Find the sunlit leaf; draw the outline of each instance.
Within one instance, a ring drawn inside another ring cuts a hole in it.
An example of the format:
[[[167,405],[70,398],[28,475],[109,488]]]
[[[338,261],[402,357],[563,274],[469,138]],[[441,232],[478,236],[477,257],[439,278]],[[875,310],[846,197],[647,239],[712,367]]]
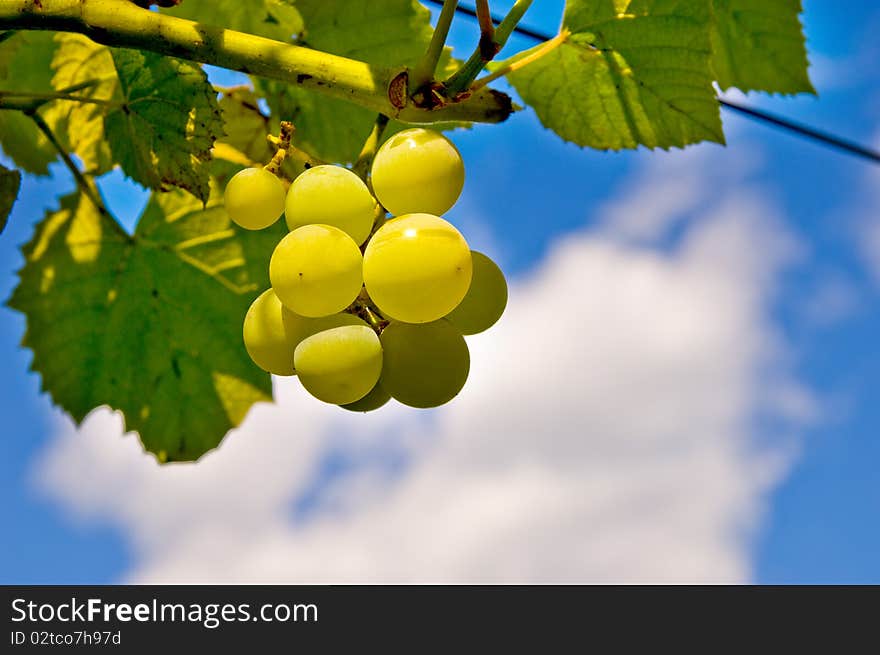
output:
[[[131,50],[115,49],[112,54],[120,83],[123,105],[105,116],[105,128],[112,152],[126,174],[144,186],[155,189],[183,188],[202,200],[207,200],[209,192],[209,175],[204,163],[210,159],[213,142],[223,134],[223,124],[214,89],[207,81],[204,71],[197,65],[173,58]]]
[[[0,234],[5,229],[9,215],[16,200],[20,189],[21,181],[21,175],[19,171],[15,170],[10,170],[0,164]]]
[[[735,86],[744,91],[756,90],[774,93],[791,94],[803,92],[816,93],[809,78],[806,48],[800,20],[801,0],[713,0],[715,19],[712,40],[714,53],[712,62],[717,81],[723,90]]]
[[[218,445],[227,431],[239,424],[253,403],[271,399],[270,377],[251,363],[242,344],[241,325],[246,309],[257,292],[267,287],[268,256],[284,227],[257,233],[243,231],[232,225],[215,194],[203,210],[202,203],[182,192],[154,194],[132,238],[125,234],[111,217],[98,211],[88,198],[79,193],[62,198],[60,210],[48,213],[23,251],[27,262],[19,274],[21,280],[9,303],[28,318],[24,345],[34,352],[32,368],[42,376],[42,384],[56,402],[79,422],[94,408],[105,404],[124,413],[127,429],[138,431],[145,448],[162,460],[193,460]]]
[[[563,24],[572,33],[567,42],[536,62],[510,75],[509,79],[525,101],[534,108],[542,123],[565,139],[583,146],[615,150],[643,145],[652,148],[680,147],[706,140],[724,143],[718,105],[712,85],[713,77],[710,67],[712,13],[708,0],[568,0]]]
[[[55,72],[52,83],[56,90],[61,91],[82,86],[74,91],[72,95],[95,101],[108,101],[120,100],[118,79],[110,49],[95,43],[86,37],[78,34],[59,34],[56,38],[57,48],[51,65]],[[87,171],[100,174],[109,170],[112,166],[111,150],[104,131],[104,117],[108,110],[108,105],[86,102],[56,100],[46,106],[44,116],[66,149],[78,155]]]

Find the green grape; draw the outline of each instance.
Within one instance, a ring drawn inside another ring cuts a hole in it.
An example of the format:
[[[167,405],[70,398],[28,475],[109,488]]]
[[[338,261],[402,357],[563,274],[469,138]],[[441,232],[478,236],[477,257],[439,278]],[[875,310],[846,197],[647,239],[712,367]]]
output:
[[[276,375],[289,376],[294,374],[294,353],[295,343],[283,317],[286,311],[273,291],[269,289],[263,293],[252,303],[245,317],[243,328],[243,337],[247,352],[256,365],[268,372]]]
[[[353,412],[359,412],[364,413],[376,410],[382,407],[390,401],[391,397],[380,384],[375,384],[374,389],[361,399],[353,403],[341,405],[342,408]]]
[[[384,364],[381,377],[381,385],[393,398],[406,405],[418,408],[439,407],[454,398],[462,388],[468,376],[470,363],[468,348],[461,333],[449,321],[441,320],[421,325],[393,322],[382,332],[381,339],[384,352]]]
[[[320,332],[303,340],[295,349],[294,360],[299,379],[310,394],[324,402],[340,405],[352,403],[361,399],[373,389],[379,378],[383,366],[382,346],[375,332],[368,326],[353,325],[334,328]]]
[[[284,211],[285,203],[285,192],[284,185],[278,177],[263,168],[248,168],[239,172],[229,180],[224,193],[224,202],[227,213],[234,222],[245,229],[258,230],[268,227],[275,223]]]
[[[360,293],[362,286],[362,257],[358,245],[343,231],[335,227],[323,225],[309,225],[297,229],[285,236],[277,246],[270,260],[269,274],[273,289],[280,300],[288,309],[302,316],[314,318],[338,313],[350,305]]]
[[[462,191],[465,177],[464,165],[460,154],[452,142],[440,133],[420,128],[413,128],[395,134],[384,143],[377,153],[372,164],[371,180],[376,196],[384,207],[395,216],[413,213],[429,213],[441,216],[454,205]]]
[[[461,302],[468,290],[472,275],[472,261],[469,247],[463,236],[449,223],[441,218],[427,214],[410,214],[390,220],[373,235],[365,251],[363,273],[367,291],[380,310],[390,317],[409,323],[426,323],[447,315]]]
[[[323,331],[339,327],[356,325],[367,326],[367,323],[355,315],[345,312],[317,318],[303,317],[285,308],[282,314],[282,320],[289,339],[294,350],[304,339]]]
[[[505,310],[508,297],[507,285],[503,272],[488,256],[472,250],[473,274],[470,288],[462,301],[446,318],[452,323],[465,335],[473,335],[487,330],[497,322]]]
[[[371,232],[377,211],[377,203],[364,182],[350,170],[334,165],[322,165],[308,169],[295,179],[287,194],[285,215],[290,231],[307,224],[322,224],[334,226],[344,231],[358,244],[362,244]]]

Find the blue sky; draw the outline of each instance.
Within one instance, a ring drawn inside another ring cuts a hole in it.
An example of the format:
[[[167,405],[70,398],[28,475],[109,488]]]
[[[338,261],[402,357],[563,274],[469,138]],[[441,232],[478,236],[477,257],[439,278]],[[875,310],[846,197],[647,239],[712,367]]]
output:
[[[874,340],[880,326],[880,247],[872,259],[868,235],[880,219],[880,194],[877,167],[725,113],[730,147],[700,146],[682,154],[596,153],[567,145],[542,129],[532,113],[524,111],[499,128],[484,127],[455,135],[470,172],[464,198],[449,217],[460,225],[474,247],[492,252],[512,279],[529,289],[558,255],[558,245],[585,231],[600,245],[610,216],[632,196],[687,157],[705,157],[707,170],[699,170],[697,194],[712,196],[716,186],[732,194],[757,194],[775,218],[772,239],[781,234],[789,244],[767,292],[760,277],[747,291],[766,297],[766,309],[755,322],[773,336],[773,358],[758,361],[792,378],[803,392],[792,400],[798,411],[745,411],[749,438],[785,452],[787,464],[765,491],[761,486],[759,508],[749,510],[750,538],[740,548],[744,559],[742,579],[771,583],[830,582],[880,582],[880,522],[880,479],[877,475],[880,367]],[[138,527],[126,512],[76,491],[110,475],[89,449],[73,457],[76,437],[39,388],[38,376],[26,372],[31,356],[17,346],[25,327],[22,316],[0,309],[0,405],[6,418],[0,453],[0,483],[4,497],[0,518],[7,528],[0,550],[0,582],[101,583],[130,579],[133,571],[161,571],[167,580],[173,567],[162,568],[162,551],[150,546],[150,518]],[[867,0],[846,7],[826,0],[807,0],[804,19],[819,98],[782,99],[755,95],[748,102],[866,143],[880,144],[880,51],[872,36],[880,26],[880,7]],[[313,506],[335,517],[336,481],[362,469],[393,478],[416,455],[397,443],[381,442],[364,455],[357,442],[341,434],[351,427],[333,422],[315,429],[331,434],[327,443],[309,451],[318,463],[303,472],[304,481],[290,509]],[[73,187],[63,168],[55,166],[52,179],[27,179],[0,245],[0,296],[11,293],[21,258],[18,251],[54,197]],[[130,226],[145,203],[146,195],[112,173],[101,185],[110,206]],[[649,252],[678,254],[698,230],[697,210],[645,246]],[[525,22],[552,31],[562,2],[538,2]],[[618,505],[614,525],[639,526],[628,506]],[[744,236],[762,250],[769,236],[760,223]],[[555,427],[551,415],[530,439],[552,440]],[[577,309],[575,296],[554,312],[562,322]],[[472,27],[465,20],[453,43],[466,48]],[[554,374],[554,362],[521,384],[528,385]],[[88,487],[95,494],[115,494],[120,486]],[[732,301],[722,296],[712,300],[720,315]],[[199,467],[187,469],[188,484],[199,485]],[[609,245],[643,238],[617,234]],[[752,384],[754,395],[765,393],[764,379]],[[102,444],[89,433],[82,442]],[[628,256],[642,256],[642,250],[625,250]],[[545,574],[564,578],[565,570]],[[696,575],[683,568],[682,579]],[[681,163],[686,175],[698,175]],[[586,575],[574,568],[573,579]]]

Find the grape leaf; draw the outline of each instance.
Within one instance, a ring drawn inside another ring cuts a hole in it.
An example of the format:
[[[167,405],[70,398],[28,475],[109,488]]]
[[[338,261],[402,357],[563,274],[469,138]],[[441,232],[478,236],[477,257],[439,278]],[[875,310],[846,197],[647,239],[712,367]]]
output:
[[[303,20],[296,8],[290,0],[254,0],[248,3],[241,0],[187,0],[176,7],[163,9],[163,13],[203,23],[240,31],[282,41],[290,41],[292,37],[303,30]]]
[[[534,108],[543,125],[553,130],[564,139],[582,146],[615,150],[643,145],[652,148],[680,147],[705,140],[724,143],[719,108],[712,86],[713,78],[709,64],[711,52],[711,9],[707,0],[568,0],[563,24],[571,33],[566,42],[537,61],[508,76],[522,98]]]
[[[57,48],[51,65],[55,72],[52,83],[56,90],[64,90],[86,83],[92,84],[74,92],[76,96],[101,101],[120,101],[119,82],[110,49],[95,43],[86,37],[78,34],[64,33],[56,36]],[[109,171],[113,164],[110,147],[104,136],[104,117],[108,106],[99,104],[57,100],[46,106],[44,117],[52,128],[56,136],[68,152],[74,152],[80,157],[86,170],[97,175]]]
[[[10,66],[17,52],[23,43],[21,39],[14,38],[22,33],[18,31],[4,31],[0,33],[2,40],[0,40],[0,81],[6,80],[8,76]]]
[[[717,81],[722,89],[736,87],[744,91],[763,91],[772,93],[793,94],[802,92],[816,93],[809,77],[806,47],[799,16],[802,10],[801,0],[713,0],[715,26],[712,32],[713,56],[712,62]]]
[[[246,232],[235,227],[226,216],[219,193],[212,194],[207,207],[182,191],[154,194],[138,224],[134,237],[125,234],[114,220],[79,192],[62,198],[60,210],[48,213],[23,251],[26,261],[9,305],[27,316],[27,331],[22,344],[34,351],[32,369],[41,374],[43,387],[59,405],[80,422],[94,408],[105,404],[124,413],[127,429],[139,431],[142,444],[161,461],[194,460],[218,445],[228,430],[238,425],[254,402],[271,400],[271,378],[251,363],[242,344],[241,322],[256,292],[267,287],[268,257],[284,226],[260,232]]]
[[[16,170],[10,170],[0,164],[0,234],[5,229],[9,215],[16,200],[20,189],[21,181],[21,173]]]
[[[52,74],[51,63],[55,49],[54,34],[50,32],[19,32],[0,44],[0,68],[2,80],[0,87],[5,90],[12,90],[20,92],[52,92],[51,80]],[[49,163],[56,160],[58,154],[56,150],[31,119],[18,111],[0,111],[0,144],[5,152],[21,170],[37,175],[49,175]]]
[[[209,175],[204,163],[210,160],[213,142],[223,134],[223,124],[214,89],[207,81],[204,71],[197,65],[174,58],[132,50],[113,49],[112,56],[118,74],[123,104],[105,115],[105,130],[113,155],[128,176],[148,188],[164,190],[174,186],[187,190],[204,202],[209,193]]]
[[[320,50],[360,60],[384,67],[416,65],[432,36],[429,11],[415,0],[349,0],[342,12],[337,4],[323,0],[297,0],[296,5],[305,21],[304,44]],[[264,95],[274,116],[293,121],[297,128],[297,144],[320,159],[344,163],[354,161],[371,130],[376,117],[375,113],[347,102],[306,91],[298,87],[271,80],[255,79],[257,93]]]

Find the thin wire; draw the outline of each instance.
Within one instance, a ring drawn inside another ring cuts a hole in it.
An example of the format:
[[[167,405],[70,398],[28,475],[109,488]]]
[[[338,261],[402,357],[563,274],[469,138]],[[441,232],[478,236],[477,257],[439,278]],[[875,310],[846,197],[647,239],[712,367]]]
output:
[[[780,116],[760,110],[729,100],[718,98],[719,104],[725,109],[773,127],[781,129],[790,133],[822,144],[827,146],[862,158],[875,163],[880,163],[880,152],[865,146],[816,128],[810,127]],[[547,41],[552,37],[540,31],[519,25],[515,29],[516,33],[540,42]],[[473,18],[477,17],[476,10],[459,4],[457,8],[457,12]],[[493,13],[492,18],[495,23],[499,23],[504,18]],[[442,5],[444,0],[426,0],[437,5]]]
[[[732,101],[719,98],[719,103],[725,108],[732,111],[758,120],[812,140],[864,158],[875,163],[880,163],[880,152],[871,149],[851,141],[764,111],[760,111]]]

